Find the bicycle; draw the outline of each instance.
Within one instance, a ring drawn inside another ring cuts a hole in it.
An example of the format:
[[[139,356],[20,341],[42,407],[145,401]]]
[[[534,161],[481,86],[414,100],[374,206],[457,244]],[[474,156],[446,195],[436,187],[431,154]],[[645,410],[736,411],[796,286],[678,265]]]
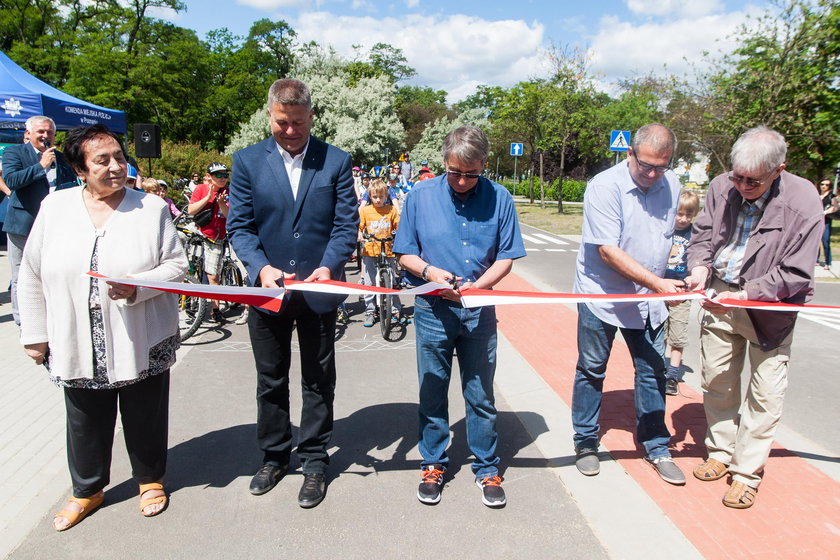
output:
[[[188,220],[176,218],[176,228],[183,237],[189,267],[188,272],[184,279],[185,283],[193,285],[202,284],[204,259],[202,238],[201,234],[189,228]],[[179,328],[181,341],[187,340],[198,330],[207,312],[209,304],[207,299],[195,296],[181,295],[179,299]]]
[[[380,249],[376,264],[376,273],[375,278],[377,286],[390,289],[395,288],[398,284],[394,270],[389,264],[387,257],[386,243],[393,241],[393,236],[396,232],[391,232],[391,237],[379,238],[364,231],[363,239],[376,241],[380,243]],[[380,328],[383,338],[388,339],[395,322],[394,308],[390,298],[398,296],[387,294],[379,294],[375,296],[378,309],[378,317],[380,324]]]
[[[221,240],[207,239],[211,244],[222,244],[223,260],[219,279],[220,285],[225,286],[241,287],[247,285],[246,278],[247,274],[243,274],[244,268],[234,254],[231,247],[229,233]],[[219,308],[222,313],[239,308],[243,304],[219,300]],[[247,318],[248,309],[246,307],[241,318],[237,319],[237,324],[242,324],[242,317]]]

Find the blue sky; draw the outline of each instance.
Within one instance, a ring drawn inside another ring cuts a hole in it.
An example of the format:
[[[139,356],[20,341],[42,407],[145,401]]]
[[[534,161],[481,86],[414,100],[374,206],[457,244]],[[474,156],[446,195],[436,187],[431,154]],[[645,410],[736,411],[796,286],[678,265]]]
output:
[[[726,51],[732,48],[731,36],[749,14],[761,14],[769,2],[740,0],[587,0],[582,1],[490,0],[437,1],[433,0],[186,0],[187,10],[180,13],[156,12],[152,14],[197,31],[201,38],[209,30],[225,27],[237,35],[246,35],[252,22],[261,18],[284,19],[299,33],[299,39],[332,45],[340,54],[351,57],[353,44],[371,45],[384,41],[402,49],[409,63],[419,74],[409,82],[446,90],[452,103],[472,93],[478,84],[509,86],[529,78],[547,75],[546,48],[552,45],[573,45],[588,50],[592,70],[598,77],[602,88],[609,91],[617,79],[668,71],[680,75],[692,72],[691,63],[702,63],[702,51]]]

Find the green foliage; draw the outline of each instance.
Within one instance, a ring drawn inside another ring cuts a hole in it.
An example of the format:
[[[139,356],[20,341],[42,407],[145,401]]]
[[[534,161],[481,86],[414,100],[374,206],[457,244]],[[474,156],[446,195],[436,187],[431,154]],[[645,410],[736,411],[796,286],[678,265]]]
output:
[[[617,95],[595,91],[586,53],[569,47],[547,49],[550,72],[509,88],[490,84],[479,86],[474,94],[449,108],[446,91],[400,83],[415,75],[401,50],[385,43],[356,47],[356,56],[349,61],[314,42],[298,44],[295,32],[285,21],[255,20],[246,37],[235,36],[223,27],[200,39],[194,32],[148,15],[151,9],[184,10],[181,0],[0,0],[0,49],[27,70],[52,85],[90,102],[127,111],[128,123],[151,122],[160,124],[168,149],[185,152],[179,143],[207,150],[234,149],[260,140],[269,135],[264,105],[268,87],[277,77],[295,76],[310,82],[316,109],[315,134],[350,151],[359,163],[381,163],[386,154],[410,149],[415,163],[426,158],[437,172],[441,170],[440,147],[446,132],[466,122],[486,129],[491,141],[491,168],[498,161],[500,173],[511,176],[514,162],[508,153],[510,141],[525,142],[525,156],[517,159],[517,173],[539,174],[540,154],[549,194],[557,179],[563,181],[564,198],[574,200],[581,189],[568,179],[586,179],[611,164],[613,154],[606,148],[610,129],[633,129],[656,120],[672,127],[680,140],[676,157],[692,162],[699,151],[710,156],[712,175],[727,168],[730,147],[746,128],[765,123],[783,133],[789,142],[788,169],[812,177],[828,173],[840,159],[840,6],[835,0],[772,0],[765,14],[737,31],[735,51],[710,65],[715,69],[692,86],[671,77],[644,76],[619,82]]]
[[[505,97],[505,90],[498,86],[479,85],[474,93],[455,105],[454,109],[460,112],[469,109],[482,109],[492,114]]]
[[[729,145],[746,129],[762,123],[784,134],[789,144],[788,161],[791,168],[811,171],[815,176],[823,174],[840,159],[840,80],[840,5],[830,0],[780,0],[772,3],[772,7],[752,25],[744,25],[738,32],[739,45],[731,55],[725,57],[721,71],[709,77],[707,127],[726,139]],[[722,167],[728,166],[728,154],[722,158]]]
[[[401,146],[403,130],[394,110],[395,89],[389,78],[383,75],[360,78],[353,87],[349,85],[346,72],[334,69],[327,73],[323,72],[324,65],[322,60],[301,72],[300,77],[310,87],[315,118],[313,123],[312,134],[349,152],[357,163],[381,163],[386,149],[395,154]],[[263,106],[255,111],[246,122],[241,125],[224,151],[228,154],[268,137],[270,131],[266,114],[267,107]]]
[[[178,197],[179,193],[174,188],[175,182],[182,177],[189,177],[194,171],[203,177],[208,165],[214,162],[221,162],[231,167],[231,156],[212,150],[208,150],[199,144],[193,143],[176,143],[163,139],[161,148],[162,158],[151,160],[152,178],[165,180],[170,185],[169,195],[179,205],[186,201],[182,196]],[[141,158],[138,162],[141,174],[145,177],[149,176],[148,160]],[[129,143],[128,148],[130,154],[134,154],[134,145]]]
[[[412,160],[417,163],[426,159],[431,170],[436,173],[444,171],[444,163],[442,158],[441,149],[445,138],[448,133],[456,128],[466,125],[476,126],[483,129],[487,133],[490,123],[485,116],[485,111],[478,109],[466,110],[454,118],[446,116],[440,118],[428,125],[423,131],[420,139],[412,150]]]
[[[395,102],[397,114],[405,130],[405,139],[402,145],[411,150],[421,138],[424,129],[431,123],[443,117],[452,117],[456,114],[449,110],[446,104],[446,92],[442,90],[434,90],[430,87],[412,86],[401,86],[397,91]]]
[[[583,197],[586,186],[586,181],[570,180],[568,179],[563,181],[563,202],[583,202]],[[501,181],[500,183],[510,192],[519,196],[527,196],[529,192],[530,182],[526,180],[518,183],[514,181]],[[558,201],[558,189],[560,181],[559,178],[545,183],[545,201]],[[540,182],[538,178],[534,178],[534,195],[536,200],[540,200]]]

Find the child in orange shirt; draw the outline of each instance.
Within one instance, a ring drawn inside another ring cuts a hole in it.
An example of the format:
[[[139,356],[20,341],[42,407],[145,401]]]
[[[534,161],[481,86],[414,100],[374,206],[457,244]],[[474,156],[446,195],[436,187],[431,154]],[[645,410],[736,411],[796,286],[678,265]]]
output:
[[[367,191],[372,204],[364,206],[360,209],[360,233],[365,232],[372,238],[365,241],[362,252],[365,285],[376,286],[377,261],[381,250],[381,243],[372,237],[393,239],[399,223],[399,213],[396,207],[385,203],[388,199],[388,187],[382,180],[378,179],[372,182]],[[375,322],[375,296],[368,294],[365,298],[366,307],[364,327],[372,327]],[[393,241],[388,241],[385,246],[387,262],[393,273],[393,278],[398,282],[398,277],[396,269],[396,258],[392,252]],[[396,311],[395,316],[399,316],[399,321],[403,324],[408,324],[408,320],[402,316],[402,306],[398,296],[391,296],[391,304]]]

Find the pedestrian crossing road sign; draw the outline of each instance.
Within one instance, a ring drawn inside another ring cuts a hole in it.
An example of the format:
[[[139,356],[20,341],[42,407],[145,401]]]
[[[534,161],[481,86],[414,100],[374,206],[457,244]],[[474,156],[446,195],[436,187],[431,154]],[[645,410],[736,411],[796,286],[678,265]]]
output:
[[[612,151],[617,151],[626,152],[630,144],[631,131],[613,130],[611,132],[609,149]]]

